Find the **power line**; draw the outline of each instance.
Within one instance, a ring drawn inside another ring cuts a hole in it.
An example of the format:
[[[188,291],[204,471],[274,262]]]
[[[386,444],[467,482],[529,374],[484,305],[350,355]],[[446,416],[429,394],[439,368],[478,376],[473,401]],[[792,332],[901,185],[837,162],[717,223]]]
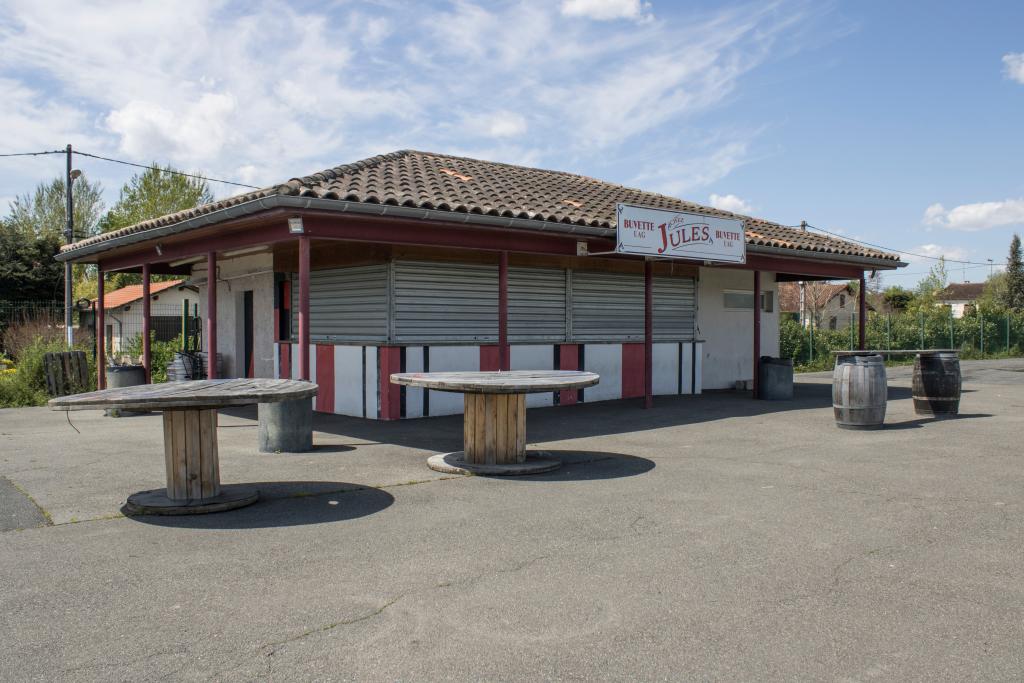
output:
[[[843,240],[871,247],[918,258],[928,259],[936,261],[943,260],[947,263],[951,263],[982,266],[1003,265],[1007,265],[1004,263],[976,262],[963,260],[949,259],[942,256],[938,257],[906,251],[869,242],[855,239],[807,224],[807,227]],[[788,226],[791,227],[800,227],[798,226]]]
[[[25,152],[19,153],[4,153],[0,154],[0,157],[12,157],[35,156],[54,154],[65,154],[66,150],[55,150],[53,151]]]
[[[73,150],[73,154],[125,165],[140,168],[173,174],[211,182],[216,182],[251,189],[262,189],[258,187],[241,183],[173,170],[111,158],[89,153]]]

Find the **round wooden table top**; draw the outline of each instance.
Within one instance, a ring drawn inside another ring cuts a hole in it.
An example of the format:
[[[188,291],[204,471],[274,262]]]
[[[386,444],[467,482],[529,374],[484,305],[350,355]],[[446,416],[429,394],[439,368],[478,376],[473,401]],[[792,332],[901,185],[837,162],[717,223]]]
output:
[[[150,410],[215,408],[294,400],[314,397],[317,393],[318,385],[306,381],[278,379],[218,379],[172,382],[115,388],[59,397],[49,400],[48,406],[61,410],[83,410],[115,407],[130,410]]]
[[[437,372],[413,373],[397,373],[390,376],[391,383],[451,392],[494,394],[520,394],[583,388],[597,384],[600,379],[598,374],[590,372],[570,370],[534,370],[528,371]]]

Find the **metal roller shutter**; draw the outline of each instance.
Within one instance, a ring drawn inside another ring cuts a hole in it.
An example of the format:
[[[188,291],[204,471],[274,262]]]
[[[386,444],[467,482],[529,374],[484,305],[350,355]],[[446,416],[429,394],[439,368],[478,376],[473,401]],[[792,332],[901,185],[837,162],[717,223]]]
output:
[[[508,281],[508,336],[510,342],[545,342],[564,341],[566,337],[566,273],[564,269],[510,267]]]
[[[694,339],[696,304],[696,283],[694,278],[676,277],[655,277],[652,285],[653,303],[653,340],[658,341],[687,341]]]
[[[372,265],[312,271],[310,275],[310,341],[387,341],[388,285],[387,264]],[[298,339],[298,276],[292,274],[292,339]]]
[[[581,342],[594,341],[618,342],[625,341],[642,341],[644,337],[644,284],[642,275],[585,271],[573,271],[571,279],[571,294],[572,340]]]
[[[459,263],[395,261],[393,265],[393,324],[392,341],[400,343],[431,343],[468,341],[493,342],[497,341],[498,270],[496,265],[472,265]]]

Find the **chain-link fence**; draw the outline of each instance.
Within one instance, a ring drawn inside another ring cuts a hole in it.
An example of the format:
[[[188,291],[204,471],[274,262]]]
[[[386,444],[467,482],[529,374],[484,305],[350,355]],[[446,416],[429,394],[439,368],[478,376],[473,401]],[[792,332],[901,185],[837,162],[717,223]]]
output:
[[[969,310],[961,318],[955,318],[950,309],[937,309],[929,312],[869,313],[865,327],[866,345],[867,349],[890,350],[933,349],[957,349],[964,358],[977,358],[1024,355],[1024,312],[1001,312],[997,313]],[[797,365],[829,367],[833,361],[832,351],[857,348],[858,324],[855,316],[848,328],[835,330],[819,328],[812,324],[802,325],[793,316],[782,320],[780,324],[780,356],[793,359]]]

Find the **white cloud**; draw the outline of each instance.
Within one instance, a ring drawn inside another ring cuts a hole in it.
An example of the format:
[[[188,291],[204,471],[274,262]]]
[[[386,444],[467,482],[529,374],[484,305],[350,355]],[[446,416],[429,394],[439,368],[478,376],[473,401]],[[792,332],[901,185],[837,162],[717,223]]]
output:
[[[492,112],[469,113],[462,117],[462,125],[466,131],[479,136],[500,138],[522,136],[527,130],[528,126],[526,118],[520,113],[507,110],[500,110]]]
[[[1009,199],[1002,201],[977,203],[960,205],[948,210],[941,204],[937,203],[927,207],[923,219],[924,223],[962,231],[979,231],[1004,226],[1024,224],[1024,199]]]
[[[1024,84],[1024,53],[1008,53],[1001,58],[1004,66],[1004,73],[1006,77],[1019,83]]]
[[[740,214],[751,214],[755,211],[752,206],[744,200],[733,194],[721,195],[713,193],[709,197],[709,202],[710,206],[722,210]]]
[[[671,196],[682,197],[689,191],[712,184],[726,176],[734,170],[748,162],[747,142],[729,142],[709,154],[657,164],[653,170],[637,175],[631,180],[631,184]]]
[[[28,149],[53,149],[69,142],[81,150],[143,162],[156,161],[260,186],[378,153],[408,147],[559,168],[622,181],[631,174],[644,180],[644,187],[675,194],[714,183],[748,160],[749,135],[723,134],[715,122],[702,127],[699,116],[727,102],[745,76],[785,48],[801,44],[815,13],[799,2],[714,10],[650,22],[650,6],[643,0],[492,3],[457,0],[437,11],[412,14],[399,3],[243,4],[197,0],[143,4],[120,0],[54,6],[29,0],[8,0],[0,17],[0,125],[9,139]],[[28,161],[10,171],[0,168],[0,195],[17,195],[60,170]],[[82,161],[87,174],[115,173],[103,179],[112,193],[131,170]],[[288,36],[288,40],[267,41],[269,33]],[[214,187],[222,195],[234,188]]]
[[[921,256],[908,255],[901,255],[901,259],[909,263],[921,263],[930,264],[936,262],[933,260],[943,256],[948,261],[962,261],[969,260],[969,255],[967,250],[961,247],[952,247],[935,244],[923,244],[909,249],[908,251]],[[921,258],[926,257],[932,258]]]
[[[650,3],[639,0],[563,0],[561,4],[561,12],[564,16],[573,17],[583,17],[594,20],[601,21],[620,19],[627,19],[644,21],[650,19]]]

